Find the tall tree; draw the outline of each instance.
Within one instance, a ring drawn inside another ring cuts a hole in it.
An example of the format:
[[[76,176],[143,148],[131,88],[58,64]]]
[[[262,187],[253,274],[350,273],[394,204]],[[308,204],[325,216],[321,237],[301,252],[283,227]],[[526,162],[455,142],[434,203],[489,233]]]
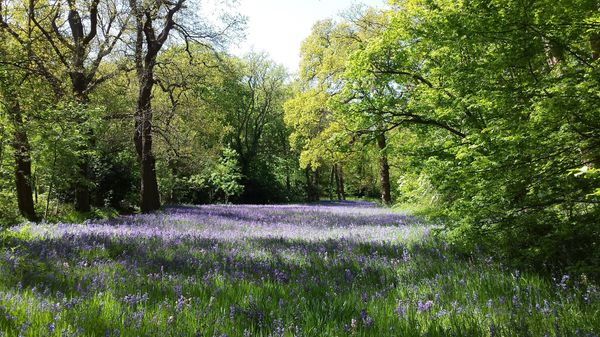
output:
[[[278,137],[278,133],[281,128],[285,128],[283,121],[283,103],[286,97],[287,87],[285,83],[287,75],[283,67],[268,59],[265,54],[250,54],[233,64],[234,68],[224,86],[225,96],[228,101],[234,103],[229,106],[225,119],[232,129],[229,135],[230,145],[239,155],[239,162],[244,181],[245,188],[243,197],[248,201],[265,200],[263,182],[260,177],[269,173],[265,171],[266,166],[259,162],[267,150],[275,151],[274,147],[268,147],[270,138]]]
[[[187,43],[194,41],[210,46],[219,44],[238,29],[241,21],[239,17],[229,17],[224,29],[218,30],[199,22],[195,22],[193,15],[184,5],[190,5],[191,1],[182,0],[170,1],[153,0],[147,1],[129,0],[130,9],[135,19],[135,65],[139,89],[135,117],[135,125],[134,140],[141,170],[140,207],[143,212],[150,212],[160,208],[160,197],[156,172],[156,161],[153,151],[153,123],[152,96],[153,90],[156,83],[155,72],[158,56],[171,35],[175,32]]]
[[[378,123],[367,127],[358,124],[355,116],[349,116],[346,106],[352,100],[357,98],[343,95],[348,78],[344,75],[348,67],[352,55],[366,46],[368,39],[378,34],[385,26],[385,17],[376,11],[353,8],[338,22],[331,20],[324,20],[314,25],[312,33],[302,44],[302,59],[299,78],[300,88],[287,106],[290,114],[303,114],[305,118],[296,118],[294,128],[307,137],[302,153],[303,165],[311,161],[313,166],[319,166],[320,160],[331,165],[333,174],[337,171],[334,167],[342,167],[349,155],[341,150],[349,151],[353,146],[342,146],[344,142],[351,143],[357,139],[379,145],[380,181],[382,201],[386,204],[391,204],[391,186],[385,139],[386,126],[383,118],[374,118]],[[313,124],[311,136],[306,135],[309,123]],[[346,139],[342,141],[340,134],[347,133]],[[310,112],[306,107],[314,107]],[[294,141],[298,140],[293,132]],[[321,101],[316,106],[317,98]],[[299,124],[308,123],[304,127]]]
[[[19,213],[31,222],[38,219],[35,209],[32,186],[33,182],[32,171],[32,160],[30,138],[30,127],[28,120],[32,113],[24,110],[27,106],[26,101],[32,101],[31,97],[40,93],[34,93],[28,85],[35,81],[35,77],[31,76],[36,70],[24,52],[19,46],[20,41],[35,39],[35,32],[29,31],[17,36],[12,35],[6,21],[6,15],[11,12],[0,1],[0,39],[4,42],[0,46],[0,108],[6,115],[12,131],[12,145],[14,160],[14,180]],[[36,101],[44,101],[41,97]]]
[[[4,67],[0,66],[0,97],[3,101],[0,109],[5,111],[11,123],[13,134],[12,146],[14,155],[15,166],[14,171],[16,191],[19,211],[24,217],[31,221],[37,220],[34,204],[32,191],[31,148],[27,131],[27,127],[24,120],[18,93],[16,87],[23,85],[23,76],[16,76],[18,72],[13,69],[8,77],[8,69]]]
[[[352,57],[347,89],[352,99],[346,107],[357,116],[384,116],[388,129],[407,128],[421,139],[408,150],[416,156],[413,167],[429,179],[437,194],[442,215],[446,215],[453,230],[451,238],[469,245],[487,246],[507,255],[533,263],[587,261],[594,260],[585,251],[592,251],[598,240],[598,202],[593,189],[599,184],[595,178],[579,179],[569,172],[587,172],[599,163],[598,143],[598,72],[594,43],[597,30],[598,1],[437,1],[408,0],[393,2],[388,29]]]
[[[160,208],[160,197],[157,180],[155,158],[152,152],[152,91],[155,83],[154,72],[159,52],[167,40],[175,24],[175,16],[183,7],[184,0],[179,0],[174,3],[152,2],[148,4],[130,0],[130,5],[136,21],[135,64],[139,88],[135,118],[135,128],[134,139],[141,171],[140,206],[142,212],[150,212]],[[159,22],[160,27],[155,27],[155,21]]]
[[[101,68],[103,61],[115,48],[127,26],[128,18],[120,0],[59,0],[50,2],[35,0],[27,0],[21,9],[16,2],[11,5],[13,16],[0,16],[0,24],[21,46],[35,66],[36,72],[42,75],[51,85],[58,98],[69,92],[73,100],[83,112],[90,102],[89,95],[97,86],[124,69],[120,68],[108,73],[102,73]],[[86,212],[90,210],[90,159],[87,154],[93,145],[93,130],[87,129],[82,131],[88,135],[89,142],[80,149],[79,168],[80,176],[75,185],[75,208],[79,211]],[[62,85],[64,76],[69,78],[70,90]],[[80,124],[86,124],[85,114],[81,114]],[[58,60],[61,67],[55,65]],[[42,40],[42,47],[37,40]],[[24,13],[26,19],[21,19]]]
[[[391,195],[390,176],[388,158],[386,150],[387,150],[387,145],[385,133],[382,130],[377,136],[377,142],[378,148],[380,152],[379,156],[380,172],[381,195],[381,199],[384,204],[390,205],[392,201]]]

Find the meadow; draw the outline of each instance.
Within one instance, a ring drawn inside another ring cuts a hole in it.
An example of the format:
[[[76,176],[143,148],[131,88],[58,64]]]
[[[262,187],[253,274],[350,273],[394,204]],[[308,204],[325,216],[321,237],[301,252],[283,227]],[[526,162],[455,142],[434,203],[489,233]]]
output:
[[[437,228],[407,214],[390,211],[365,202],[331,203],[271,206],[219,205],[169,207],[157,214],[125,216],[106,221],[92,221],[82,224],[25,224],[0,231],[0,336],[368,336],[598,336],[600,329],[600,292],[594,284],[581,275],[558,275],[554,278],[511,269],[485,256],[458,254],[436,236]]]

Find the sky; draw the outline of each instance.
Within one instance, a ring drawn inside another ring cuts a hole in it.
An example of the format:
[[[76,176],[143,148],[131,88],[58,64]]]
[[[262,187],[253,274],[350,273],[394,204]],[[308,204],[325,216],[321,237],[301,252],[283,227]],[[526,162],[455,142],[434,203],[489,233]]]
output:
[[[237,10],[248,18],[245,41],[231,47],[230,52],[239,56],[252,51],[259,52],[267,52],[274,61],[283,65],[292,73],[297,72],[300,59],[300,47],[303,40],[310,35],[312,26],[316,21],[333,17],[355,4],[363,4],[373,7],[383,7],[385,0],[238,0]]]

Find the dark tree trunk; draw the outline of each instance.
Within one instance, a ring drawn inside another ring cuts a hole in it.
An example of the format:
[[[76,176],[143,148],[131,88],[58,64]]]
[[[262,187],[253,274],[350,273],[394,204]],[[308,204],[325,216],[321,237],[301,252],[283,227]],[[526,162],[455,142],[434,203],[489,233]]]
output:
[[[380,152],[379,156],[380,172],[381,196],[382,202],[386,205],[390,205],[392,200],[391,201],[390,184],[389,167],[387,155],[385,151],[386,147],[386,140],[385,135],[382,131],[377,137],[377,142]]]
[[[321,193],[319,185],[320,176],[319,173],[319,169],[315,169],[313,172],[314,182],[314,191],[313,200],[315,201],[319,201],[320,199]]]
[[[305,170],[306,188],[306,200],[310,202],[312,198],[312,190],[313,190],[311,177],[310,172],[310,168],[306,168]]]
[[[155,158],[152,151],[152,146],[153,142],[152,135],[152,117],[151,96],[153,85],[153,69],[147,69],[140,76],[140,86],[136,114],[136,127],[134,137],[141,172],[140,201],[141,212],[146,213],[158,210],[160,207],[160,198],[155,167]]]
[[[15,142],[19,143],[14,145],[20,148],[18,151],[15,147],[15,156],[16,168],[15,177],[19,211],[24,217],[31,221],[37,220],[32,194],[31,177],[31,163],[29,143],[26,133],[19,132],[15,132]]]
[[[44,214],[44,218],[47,218],[49,213],[50,200],[51,200],[55,178],[56,170],[57,154],[57,150],[56,145],[53,150],[53,162],[51,167],[51,171],[52,173],[50,179],[49,178],[50,183],[48,187],[48,191],[47,196],[45,210]]]
[[[134,141],[138,155],[141,173],[141,194],[140,207],[142,212],[147,213],[160,209],[160,198],[155,167],[155,158],[152,151],[152,124],[153,114],[151,104],[153,87],[155,83],[154,78],[154,71],[158,54],[168,37],[170,32],[175,26],[174,16],[183,6],[184,0],[178,0],[174,2],[155,2],[158,8],[166,5],[167,12],[164,18],[164,25],[157,36],[154,21],[158,15],[153,6],[139,8],[136,0],[129,0],[131,9],[136,19],[135,63],[139,86],[139,91],[135,119],[135,126]]]
[[[315,202],[320,200],[320,194],[318,184],[319,177],[318,170],[313,170],[310,168],[306,168],[305,172],[307,183],[306,188],[307,198],[309,202]]]
[[[590,39],[590,43],[592,51],[592,58],[594,61],[600,58],[600,33],[596,32],[591,34]]]
[[[329,186],[329,199],[332,200],[333,200],[333,184],[334,180],[335,180],[337,184],[337,179],[335,178],[336,174],[335,165],[333,165],[331,171]]]
[[[89,12],[89,30],[86,35],[82,18],[74,2],[69,9],[67,20],[70,29],[71,35],[68,40],[69,48],[72,53],[69,62],[67,58],[61,57],[66,66],[71,69],[69,73],[72,87],[72,91],[75,101],[80,109],[86,109],[89,103],[89,93],[91,81],[94,79],[97,68],[93,65],[100,64],[105,50],[100,51],[93,62],[90,62],[91,67],[86,66],[86,61],[90,61],[90,42],[96,37],[98,26],[98,0],[94,0],[90,3]],[[89,155],[85,153],[94,146],[93,135],[93,130],[89,129],[89,126],[84,126],[83,132],[87,139],[80,149],[84,154],[79,159],[78,167],[79,177],[75,185],[75,209],[80,212],[91,212],[91,195],[89,182],[92,180],[91,173],[91,159]],[[88,116],[83,115],[81,122],[84,125]],[[61,41],[68,41],[64,37]]]
[[[338,179],[338,189],[339,189],[338,193],[341,199],[342,200],[346,200],[345,190],[344,185],[344,179],[343,168],[340,164],[338,167],[338,175],[337,173]]]
[[[69,73],[72,87],[73,96],[80,109],[86,109],[89,103],[88,88],[91,80],[85,75],[85,63],[89,41],[84,41],[84,33],[83,24],[79,12],[72,7],[69,12],[68,19],[69,24],[72,35],[72,69]],[[91,179],[91,169],[90,165],[91,159],[86,153],[92,147],[93,141],[93,132],[85,123],[88,116],[82,115],[80,122],[86,129],[82,130],[86,140],[79,150],[84,153],[79,159],[78,167],[79,177],[75,186],[75,209],[79,212],[91,212],[91,196],[89,183]],[[89,39],[93,38],[93,32],[90,32]],[[95,32],[96,26],[91,27]]]
[[[141,211],[145,213],[154,211],[160,209],[160,199],[155,168],[155,159],[151,151],[145,151],[141,163]]]
[[[338,200],[342,200],[342,195],[340,183],[339,169],[337,164],[336,163],[333,167],[333,173],[336,185],[336,195]]]
[[[34,203],[37,204],[38,202],[38,198],[39,192],[38,188],[37,177],[36,173],[33,173],[32,180],[32,185],[34,196]]]
[[[84,157],[80,158],[80,162],[78,166],[79,176],[75,186],[75,210],[79,212],[91,212],[90,195],[90,191],[89,187],[88,182],[90,178],[90,170],[89,159],[85,154]]]
[[[10,114],[14,129],[14,136],[13,145],[15,161],[15,178],[18,207],[21,214],[30,221],[37,221],[36,217],[32,191],[31,156],[31,149],[27,134],[24,126],[19,103],[15,100],[9,98],[9,104]]]
[[[79,212],[89,212],[91,211],[89,182],[91,179],[90,157],[85,152],[92,147],[92,130],[88,129],[83,129],[83,134],[87,138],[84,144],[80,146],[80,151],[84,153],[79,160],[78,166],[79,176],[75,186],[75,209]],[[74,97],[80,109],[85,109],[89,103],[89,99],[86,93],[85,93],[87,85],[85,81],[81,77],[82,74],[71,73]],[[80,121],[84,125],[87,117],[84,116]]]

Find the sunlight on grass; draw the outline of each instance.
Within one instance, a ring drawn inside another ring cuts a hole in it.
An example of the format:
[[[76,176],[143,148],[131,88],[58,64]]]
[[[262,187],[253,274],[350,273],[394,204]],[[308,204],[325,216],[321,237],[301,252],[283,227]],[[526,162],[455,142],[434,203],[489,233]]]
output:
[[[342,205],[242,206],[207,206],[170,208],[162,214],[126,217],[105,222],[82,225],[25,225],[4,231],[0,237],[0,335],[9,336],[373,336],[596,336],[600,322],[600,292],[584,278],[564,275],[553,283],[531,274],[522,274],[485,258],[461,258],[449,247],[434,240],[429,233],[431,228],[412,217],[363,204]]]

